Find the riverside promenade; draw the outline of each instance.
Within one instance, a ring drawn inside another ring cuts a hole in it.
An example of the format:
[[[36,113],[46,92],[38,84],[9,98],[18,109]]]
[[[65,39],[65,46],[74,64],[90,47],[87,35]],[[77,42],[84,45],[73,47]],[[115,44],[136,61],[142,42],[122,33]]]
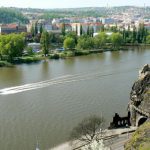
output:
[[[107,129],[102,131],[102,135],[99,131],[98,133],[100,138],[104,139],[104,142],[105,146],[110,148],[110,150],[124,150],[124,145],[128,140],[132,134],[137,128],[135,127],[128,127],[130,128],[125,128],[113,129],[109,130]],[[82,145],[86,145],[82,143],[78,144],[73,144],[73,145],[72,147],[69,141],[67,142],[48,150],[76,150],[82,147]],[[72,143],[76,143],[76,141],[75,141]]]

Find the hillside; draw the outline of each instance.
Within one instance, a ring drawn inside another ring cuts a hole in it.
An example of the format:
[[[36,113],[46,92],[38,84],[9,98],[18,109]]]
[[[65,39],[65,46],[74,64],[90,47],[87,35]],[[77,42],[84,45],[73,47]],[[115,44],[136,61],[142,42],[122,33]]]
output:
[[[127,142],[125,146],[125,150],[150,150],[150,121],[147,122],[138,128],[134,134],[133,134],[131,139]]]
[[[99,17],[108,16],[116,14],[125,13],[139,14],[143,15],[144,13],[145,18],[150,18],[150,7],[142,7],[126,6],[114,7],[110,7],[109,5],[105,7],[92,7],[74,8],[67,8],[43,9],[37,8],[39,9],[31,8],[11,8],[23,13],[24,14],[36,14],[35,17],[36,19],[42,18],[48,19],[49,18],[55,18],[72,17]],[[38,14],[39,14],[41,15],[37,15]],[[37,18],[36,17],[37,16]]]
[[[0,24],[4,24],[15,23],[22,23],[23,24],[28,23],[29,20],[24,16],[23,15],[21,12],[12,8],[0,8]]]

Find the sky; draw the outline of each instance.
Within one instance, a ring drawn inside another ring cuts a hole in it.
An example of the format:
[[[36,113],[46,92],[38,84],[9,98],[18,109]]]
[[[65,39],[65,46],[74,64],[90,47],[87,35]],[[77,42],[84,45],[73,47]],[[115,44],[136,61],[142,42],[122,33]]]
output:
[[[0,0],[0,6],[7,7],[13,7],[30,8],[68,8],[85,7],[104,7],[108,5],[109,6],[140,6],[144,6],[144,3],[146,6],[150,6],[150,0]]]

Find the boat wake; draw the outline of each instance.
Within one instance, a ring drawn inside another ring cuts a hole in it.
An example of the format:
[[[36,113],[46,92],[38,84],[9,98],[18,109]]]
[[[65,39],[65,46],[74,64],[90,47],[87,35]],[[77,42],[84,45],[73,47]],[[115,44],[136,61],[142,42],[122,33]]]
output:
[[[47,80],[39,82],[27,84],[22,85],[18,86],[11,87],[2,89],[0,89],[0,95],[6,95],[19,93],[21,92],[33,90],[46,87],[54,85],[58,85],[68,83],[87,80],[93,79],[100,78],[107,76],[113,75],[115,74],[119,74],[115,72],[116,73],[106,74],[101,74],[101,72],[96,72],[98,73],[94,73],[80,74],[70,75],[60,76],[60,77],[49,80]],[[122,73],[126,73],[124,72],[119,72]]]
[[[72,82],[86,80],[94,78],[100,74],[98,73],[95,73],[91,74],[82,74],[84,75],[79,74],[73,75],[69,75],[63,76],[49,80],[39,82],[35,83],[26,84],[18,86],[11,87],[2,89],[0,89],[0,95],[5,95],[18,93],[26,91],[33,90],[46,87],[49,86],[62,84],[66,83],[70,83]]]

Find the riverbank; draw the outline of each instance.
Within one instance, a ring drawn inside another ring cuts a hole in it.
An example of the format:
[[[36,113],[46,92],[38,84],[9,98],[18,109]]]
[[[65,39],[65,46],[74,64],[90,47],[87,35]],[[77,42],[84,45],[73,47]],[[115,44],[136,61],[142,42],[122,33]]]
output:
[[[6,60],[0,61],[0,67],[12,67],[17,64],[21,64],[26,63],[27,64],[32,63],[36,63],[40,61],[46,59],[44,57],[40,56],[36,55],[38,56],[34,55],[36,56],[32,56],[20,57],[14,58],[11,62]]]
[[[124,51],[130,49],[127,47],[131,47],[131,46],[135,47],[135,46],[137,47],[150,46],[150,44],[130,45],[126,44],[128,45],[125,45],[119,48],[114,49],[109,47],[106,47],[102,49],[83,50],[73,50],[57,51],[52,51],[48,54],[49,55],[45,57],[41,54],[37,54],[31,55],[20,57],[14,58],[11,62],[6,60],[0,61],[0,67],[12,67],[13,65],[26,63],[27,64],[32,63],[36,63],[43,60],[48,59],[66,59],[71,57],[82,56],[89,55],[95,53],[95,54],[97,53],[101,53],[109,51],[113,52],[114,51]]]

